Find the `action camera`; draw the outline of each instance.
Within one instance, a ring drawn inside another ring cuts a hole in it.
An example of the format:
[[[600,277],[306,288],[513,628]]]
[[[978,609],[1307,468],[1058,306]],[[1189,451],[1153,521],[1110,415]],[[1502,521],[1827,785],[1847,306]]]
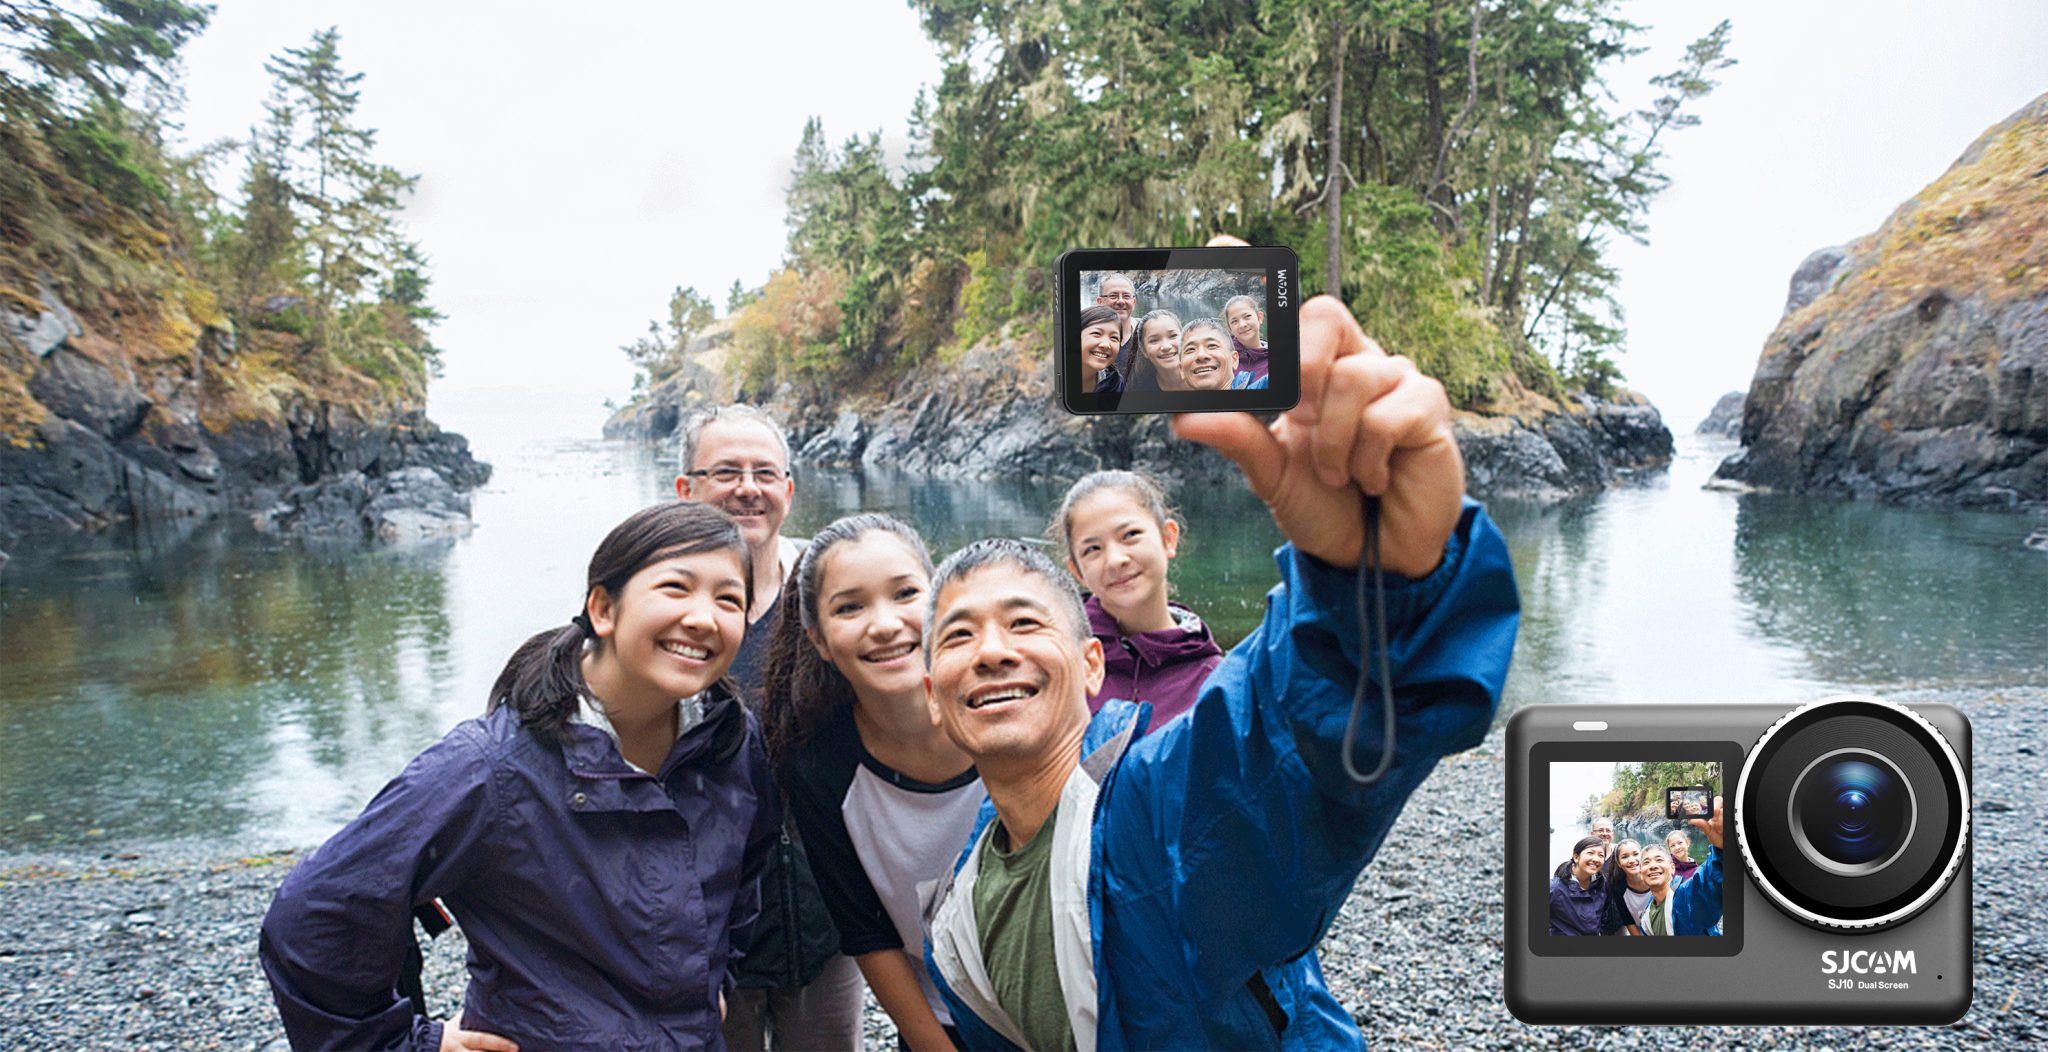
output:
[[[1969,860],[1971,743],[1968,720],[1950,705],[1902,706],[1867,696],[1839,695],[1795,709],[1749,705],[1537,705],[1519,710],[1508,722],[1505,995],[1513,1015],[1530,1023],[1849,1024],[1942,1024],[1962,1017],[1972,997],[1972,893]],[[1704,798],[1711,812],[1692,817]]]
[[[1276,411],[1292,408],[1300,398],[1299,273],[1297,255],[1289,248],[1241,246],[1161,249],[1080,249],[1067,252],[1057,260],[1056,367],[1062,404],[1076,414],[1218,411]]]

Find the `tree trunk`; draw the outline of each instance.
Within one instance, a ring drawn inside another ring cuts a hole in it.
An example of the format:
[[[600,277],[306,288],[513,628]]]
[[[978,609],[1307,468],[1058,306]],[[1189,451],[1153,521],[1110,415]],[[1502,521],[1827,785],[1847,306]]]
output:
[[[1341,12],[1333,21],[1329,123],[1326,147],[1328,162],[1324,191],[1326,223],[1326,275],[1325,292],[1341,300],[1341,201],[1344,177],[1342,127],[1343,82],[1346,29]]]

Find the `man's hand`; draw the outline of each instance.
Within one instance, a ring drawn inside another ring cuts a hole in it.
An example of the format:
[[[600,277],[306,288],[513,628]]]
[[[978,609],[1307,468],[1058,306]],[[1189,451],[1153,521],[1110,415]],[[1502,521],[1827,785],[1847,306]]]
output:
[[[1724,844],[1724,829],[1722,809],[1723,799],[1719,796],[1715,796],[1713,804],[1712,819],[1689,819],[1689,824],[1702,832],[1714,848],[1725,851]]]
[[[518,1045],[510,1039],[491,1033],[461,1029],[461,1014],[443,1024],[440,1052],[518,1052]]]
[[[1384,569],[1412,578],[1424,577],[1438,565],[1461,510],[1464,465],[1450,429],[1449,403],[1440,383],[1421,374],[1408,359],[1389,356],[1364,333],[1348,308],[1334,298],[1319,295],[1301,307],[1301,399],[1268,428],[1248,413],[1177,414],[1172,423],[1176,435],[1212,446],[1239,466],[1252,490],[1268,505],[1282,532],[1301,550],[1335,566],[1355,567],[1363,560],[1364,528],[1360,491],[1382,498],[1381,556]],[[1219,237],[1210,244],[1243,242]]]

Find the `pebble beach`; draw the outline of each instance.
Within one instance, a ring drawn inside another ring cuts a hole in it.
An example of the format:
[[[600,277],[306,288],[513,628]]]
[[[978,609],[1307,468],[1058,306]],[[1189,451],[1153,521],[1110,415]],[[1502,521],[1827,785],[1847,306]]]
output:
[[[1829,1028],[1533,1027],[1511,1018],[1501,997],[1503,736],[1497,730],[1480,749],[1445,761],[1412,798],[1379,854],[1403,864],[1370,866],[1320,948],[1324,970],[1336,995],[1359,1019],[1371,1047],[1432,1049],[1637,1048],[1903,1049],[2036,1047],[2048,1041],[2048,940],[2033,891],[2038,885],[2037,834],[2048,825],[2048,804],[2037,790],[2048,717],[2048,688],[1952,688],[1890,691],[1893,701],[1954,703],[1971,717],[1974,729],[1976,930],[1975,1001],[1965,1018],[1948,1027]],[[273,891],[300,852],[261,845],[180,841],[44,853],[0,851],[0,1049],[281,1049],[286,1046],[256,956],[256,931]],[[428,1002],[439,1015],[454,1011],[465,979],[459,931],[426,945]],[[894,1048],[894,1029],[870,1001],[868,1048]],[[1474,895],[1418,874],[1485,870]]]

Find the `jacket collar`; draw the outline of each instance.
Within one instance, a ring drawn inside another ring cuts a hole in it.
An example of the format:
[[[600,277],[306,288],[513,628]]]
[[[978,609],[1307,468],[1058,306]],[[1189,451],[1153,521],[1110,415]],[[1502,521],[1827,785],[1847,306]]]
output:
[[[1174,627],[1155,631],[1125,634],[1112,615],[1103,608],[1097,598],[1091,595],[1085,603],[1092,634],[1103,641],[1106,657],[1113,661],[1125,647],[1145,666],[1155,668],[1180,661],[1223,654],[1209,628],[1192,610],[1178,603],[1168,604],[1176,623]]]
[[[624,759],[614,738],[604,730],[586,723],[571,723],[564,728],[568,737],[561,749],[573,786],[570,806],[576,811],[654,811],[675,807],[663,785],[678,768],[715,766],[731,756],[737,743],[744,740],[747,716],[727,684],[722,681],[704,694],[704,718],[681,734],[660,769],[653,776],[634,767]]]

